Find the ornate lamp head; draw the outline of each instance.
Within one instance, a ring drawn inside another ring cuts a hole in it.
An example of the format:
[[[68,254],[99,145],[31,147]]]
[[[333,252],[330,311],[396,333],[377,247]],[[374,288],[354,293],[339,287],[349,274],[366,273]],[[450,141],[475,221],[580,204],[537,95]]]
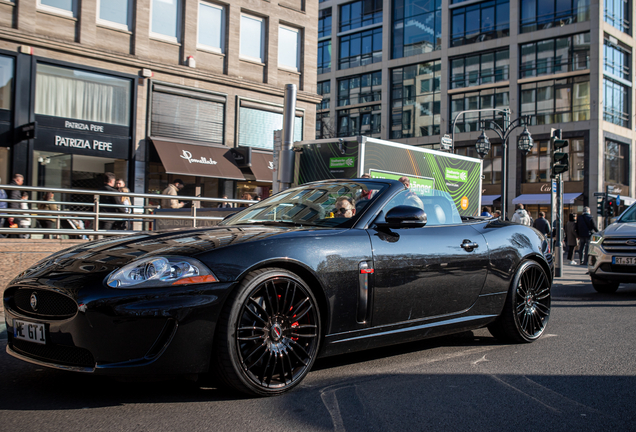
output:
[[[475,145],[476,146],[476,150],[479,155],[482,159],[488,154],[491,148],[491,144],[484,130],[482,130],[481,134],[478,139]]]
[[[526,126],[524,126],[524,130],[520,135],[518,141],[518,148],[525,156],[533,148],[534,142],[532,137]]]

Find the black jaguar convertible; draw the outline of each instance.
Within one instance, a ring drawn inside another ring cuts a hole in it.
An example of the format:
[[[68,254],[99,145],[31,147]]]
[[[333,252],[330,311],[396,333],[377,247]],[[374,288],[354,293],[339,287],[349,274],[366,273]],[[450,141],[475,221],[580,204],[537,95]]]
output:
[[[307,375],[316,358],[484,327],[501,341],[522,343],[537,340],[545,331],[551,309],[552,259],[544,236],[532,228],[492,219],[461,217],[449,195],[437,191],[419,196],[396,180],[328,180],[286,190],[227,218],[219,226],[115,237],[67,249],[40,262],[13,279],[3,294],[8,337],[7,351],[11,356],[40,365],[67,370],[123,376],[193,374],[214,376],[221,382],[247,394],[274,395],[292,389]]]

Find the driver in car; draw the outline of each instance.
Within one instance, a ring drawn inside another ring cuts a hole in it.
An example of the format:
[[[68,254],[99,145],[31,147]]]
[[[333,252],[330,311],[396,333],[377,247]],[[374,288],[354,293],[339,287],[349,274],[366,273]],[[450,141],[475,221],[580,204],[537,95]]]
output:
[[[335,205],[334,216],[339,217],[350,218],[354,216],[356,212],[355,204],[353,198],[345,196],[340,196],[336,201]]]

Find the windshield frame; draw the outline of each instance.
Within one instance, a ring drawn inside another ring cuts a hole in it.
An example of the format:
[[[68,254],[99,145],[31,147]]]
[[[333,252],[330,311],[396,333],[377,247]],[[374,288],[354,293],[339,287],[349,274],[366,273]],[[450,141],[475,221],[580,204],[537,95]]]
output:
[[[230,216],[221,222],[218,226],[241,226],[268,225],[293,226],[307,228],[352,228],[373,205],[390,190],[390,184],[385,181],[358,179],[350,180],[329,180],[309,183],[282,191],[239,212]],[[337,199],[343,196],[352,198],[356,211],[352,217],[339,217],[337,212],[333,211]],[[375,191],[370,199],[364,198],[364,194],[370,190]]]

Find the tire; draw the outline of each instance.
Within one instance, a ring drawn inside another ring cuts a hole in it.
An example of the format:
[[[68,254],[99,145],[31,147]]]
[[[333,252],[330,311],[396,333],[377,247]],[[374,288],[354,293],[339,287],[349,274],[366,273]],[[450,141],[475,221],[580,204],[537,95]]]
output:
[[[251,272],[230,296],[219,320],[213,357],[215,373],[223,383],[243,393],[260,396],[273,396],[289,391],[299,384],[310,370],[317,356],[321,332],[320,314],[317,301],[307,284],[297,275],[284,269],[267,268]]]
[[[506,343],[527,343],[535,341],[543,334],[548,323],[551,309],[551,287],[547,276],[543,268],[536,261],[526,260],[519,267],[514,277],[507,296],[502,313],[495,321],[488,326],[489,332],[499,340]]]
[[[591,278],[592,285],[595,290],[599,293],[605,293],[610,294],[616,292],[620,284],[619,282],[603,281],[595,278]]]

